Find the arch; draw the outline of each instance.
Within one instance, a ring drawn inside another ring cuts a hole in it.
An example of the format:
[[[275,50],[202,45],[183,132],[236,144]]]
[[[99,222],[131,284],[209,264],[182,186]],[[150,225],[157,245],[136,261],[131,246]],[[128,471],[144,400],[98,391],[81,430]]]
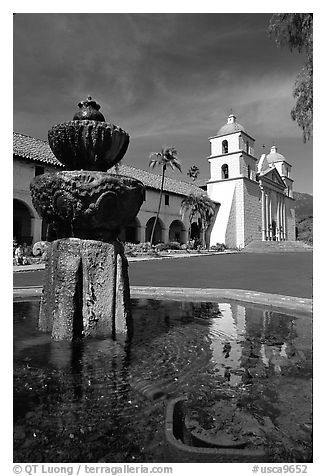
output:
[[[190,228],[190,239],[195,241],[200,240],[200,235],[201,231],[200,224],[197,222],[195,221],[191,223]]]
[[[227,164],[223,164],[221,168],[221,173],[222,179],[228,179],[229,177],[229,169]]]
[[[156,225],[153,240],[153,244],[157,244],[158,243],[163,242],[163,231],[164,225],[161,219],[159,218]],[[145,237],[145,241],[149,243],[152,231],[152,229],[155,221],[155,217],[151,217],[147,222],[146,224]]]
[[[250,149],[249,142],[247,139],[245,143],[246,145],[246,153],[249,154],[250,153]]]
[[[135,218],[120,232],[119,237],[121,241],[131,243],[139,243],[140,241],[140,230],[141,226],[140,222],[138,218]]]
[[[173,242],[186,243],[187,239],[187,234],[186,229],[182,221],[180,220],[173,220],[170,225],[169,230],[169,242]]]
[[[222,143],[222,152],[223,154],[227,154],[228,152],[228,142],[227,140],[223,140]]]
[[[28,245],[32,244],[33,239],[32,232],[32,219],[35,217],[29,206],[23,201],[18,199],[13,199],[13,235],[17,242],[21,244],[27,243]]]

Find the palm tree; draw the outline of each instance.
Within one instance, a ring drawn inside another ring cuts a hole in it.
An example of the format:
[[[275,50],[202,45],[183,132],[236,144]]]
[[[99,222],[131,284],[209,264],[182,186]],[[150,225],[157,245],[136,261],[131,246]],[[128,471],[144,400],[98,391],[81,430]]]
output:
[[[154,168],[158,165],[162,167],[162,176],[158,208],[155,219],[151,234],[150,240],[150,244],[152,245],[154,236],[155,229],[157,224],[161,207],[162,198],[164,186],[165,175],[167,167],[169,167],[173,170],[178,169],[181,173],[181,163],[177,156],[177,152],[175,148],[171,146],[164,146],[160,152],[152,152],[149,157],[150,160],[149,167]]]
[[[203,235],[205,249],[207,247],[206,236],[206,232],[211,222],[213,217],[214,217],[216,205],[215,204],[208,196],[203,194],[202,196],[201,194],[201,206],[202,214],[201,219]]]
[[[189,216],[189,239],[191,232],[191,225],[194,219],[197,219],[197,222],[199,222],[203,235],[205,248],[206,246],[206,242],[205,235],[207,230],[214,215],[215,211],[215,204],[208,196],[204,194],[198,195],[192,193],[183,199],[181,203],[181,210],[183,219],[188,212]]]
[[[198,176],[200,173],[199,169],[196,165],[192,165],[189,169],[187,173],[187,174],[194,182],[198,177]]]

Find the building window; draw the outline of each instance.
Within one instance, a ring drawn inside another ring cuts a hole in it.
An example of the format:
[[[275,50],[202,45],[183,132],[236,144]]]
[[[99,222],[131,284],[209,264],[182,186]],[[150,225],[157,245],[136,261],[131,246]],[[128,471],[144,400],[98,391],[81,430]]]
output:
[[[251,170],[249,164],[247,167],[248,178],[250,179],[251,177]]]
[[[43,168],[45,167],[39,166],[35,166],[35,177],[39,175],[45,174],[44,173],[45,169]]]
[[[249,154],[250,153],[249,142],[247,139],[246,144],[246,153]]]
[[[169,195],[167,194],[165,194],[165,205],[167,205],[168,207],[169,203]]]
[[[227,154],[228,152],[228,142],[227,140],[223,140],[222,145],[222,152],[223,154]]]
[[[228,166],[229,165],[226,164],[222,165],[221,169],[222,175],[222,179],[228,179],[229,177],[229,173]]]

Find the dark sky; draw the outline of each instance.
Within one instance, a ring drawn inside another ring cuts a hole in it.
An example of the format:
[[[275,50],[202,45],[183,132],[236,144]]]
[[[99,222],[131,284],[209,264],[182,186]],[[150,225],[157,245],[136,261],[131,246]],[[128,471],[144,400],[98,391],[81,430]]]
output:
[[[14,131],[46,139],[48,129],[55,124],[71,120],[79,101],[90,95],[101,104],[101,110],[107,121],[118,125],[129,132],[132,141],[123,162],[147,170],[149,152],[160,150],[163,145],[172,145],[178,150],[183,166],[183,173],[175,172],[175,177],[187,180],[186,171],[195,163],[200,169],[200,179],[209,178],[208,157],[210,151],[208,137],[213,136],[226,121],[231,108],[248,133],[256,139],[256,157],[260,157],[262,144],[268,149],[275,143],[279,150],[293,166],[294,190],[312,194],[312,143],[303,144],[300,128],[290,119],[290,110],[294,103],[292,92],[295,78],[304,60],[304,56],[276,47],[275,42],[268,37],[267,28],[271,14],[223,14],[219,13],[139,14],[19,13],[14,16]]]

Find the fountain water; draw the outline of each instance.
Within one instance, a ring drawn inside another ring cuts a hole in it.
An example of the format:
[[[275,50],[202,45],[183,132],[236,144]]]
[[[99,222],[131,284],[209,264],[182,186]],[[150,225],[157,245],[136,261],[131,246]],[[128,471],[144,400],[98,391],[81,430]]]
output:
[[[110,335],[114,338],[119,334],[130,335],[132,331],[128,266],[122,243],[117,238],[120,230],[135,218],[143,202],[144,186],[140,181],[130,177],[111,175],[107,170],[119,162],[129,146],[129,135],[121,128],[106,122],[104,116],[99,112],[100,106],[89,96],[88,100],[78,103],[79,109],[71,121],[54,126],[48,133],[50,147],[58,160],[65,165],[66,170],[52,174],[48,173],[35,177],[31,184],[31,192],[33,204],[38,213],[49,225],[50,232],[44,286],[39,318],[39,330],[52,333],[53,340],[71,340],[85,336]]]

